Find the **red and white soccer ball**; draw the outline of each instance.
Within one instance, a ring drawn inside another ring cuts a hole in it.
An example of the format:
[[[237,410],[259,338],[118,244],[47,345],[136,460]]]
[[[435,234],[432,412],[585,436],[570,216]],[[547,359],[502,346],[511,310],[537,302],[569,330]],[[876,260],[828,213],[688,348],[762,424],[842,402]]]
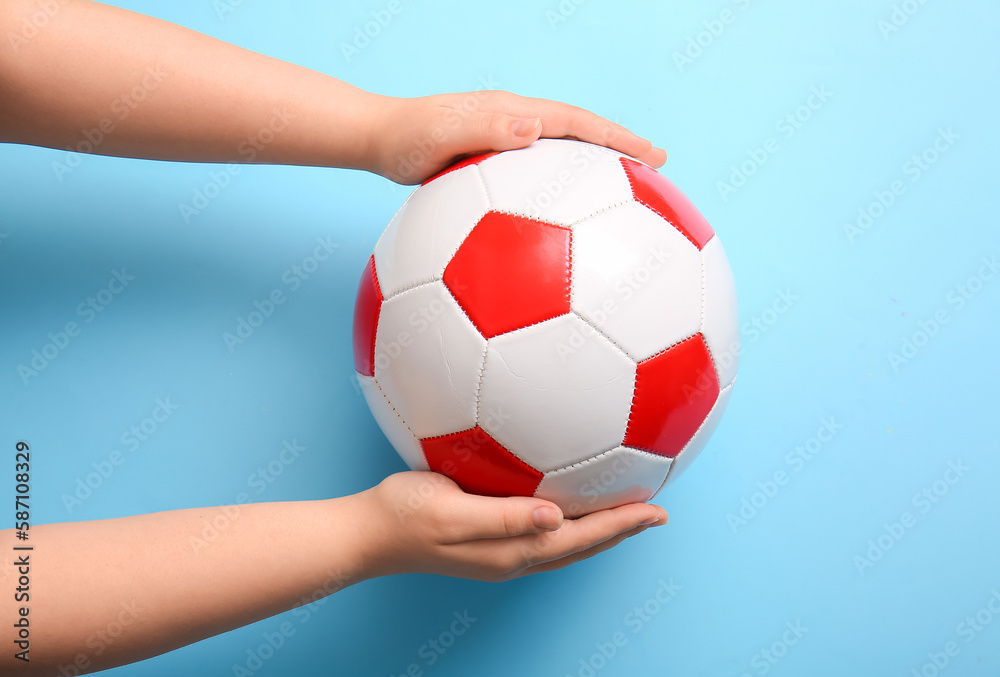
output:
[[[673,184],[650,167],[605,148],[569,140],[540,140],[525,149],[483,155],[460,162],[424,183],[405,201],[380,238],[360,281],[354,316],[354,360],[360,386],[382,431],[411,469],[434,470],[453,478],[465,491],[488,495],[534,495],[555,502],[570,517],[631,502],[647,501],[682,472],[702,450],[724,411],[736,376],[739,339],[734,281],[723,247],[708,222]]]

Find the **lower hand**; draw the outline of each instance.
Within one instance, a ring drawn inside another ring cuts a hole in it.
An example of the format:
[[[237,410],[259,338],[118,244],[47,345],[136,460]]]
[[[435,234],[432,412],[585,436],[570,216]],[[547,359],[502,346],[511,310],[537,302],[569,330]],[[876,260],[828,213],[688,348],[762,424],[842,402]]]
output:
[[[403,573],[431,573],[485,581],[503,581],[534,573],[554,570],[593,556],[652,526],[667,523],[667,514],[663,508],[651,504],[635,503],[595,512],[576,519],[565,519],[557,505],[543,499],[530,497],[498,498],[467,494],[451,479],[435,472],[413,471],[393,474],[371,489],[356,496],[362,501],[359,512],[367,545],[363,554],[366,577]]]

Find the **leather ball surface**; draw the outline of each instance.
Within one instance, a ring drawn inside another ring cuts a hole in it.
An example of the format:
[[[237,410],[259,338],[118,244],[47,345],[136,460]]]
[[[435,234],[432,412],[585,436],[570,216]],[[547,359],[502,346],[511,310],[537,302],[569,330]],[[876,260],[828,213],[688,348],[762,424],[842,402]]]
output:
[[[382,431],[411,469],[441,471],[469,492],[496,496],[535,495],[557,503],[569,518],[630,502],[647,501],[682,473],[706,445],[725,408],[736,377],[739,337],[734,281],[723,247],[708,221],[670,181],[646,165],[605,148],[570,140],[540,140],[523,149],[482,155],[457,163],[414,190],[381,236],[360,280],[355,309],[353,343],[356,374],[367,402]]]

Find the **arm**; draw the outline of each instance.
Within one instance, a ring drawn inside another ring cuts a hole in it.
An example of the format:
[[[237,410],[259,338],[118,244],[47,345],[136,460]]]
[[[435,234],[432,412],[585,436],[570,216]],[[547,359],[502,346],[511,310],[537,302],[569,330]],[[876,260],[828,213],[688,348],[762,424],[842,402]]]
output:
[[[391,476],[367,492],[330,500],[270,503],[165,512],[98,521],[43,525],[30,529],[30,602],[16,603],[11,592],[17,577],[4,585],[0,617],[14,619],[20,606],[30,607],[31,663],[18,662],[9,648],[0,654],[0,674],[59,675],[61,667],[73,665],[85,673],[145,659],[281,612],[374,576],[411,572],[434,573],[495,582],[559,568],[609,548],[654,524],[666,523],[666,512],[656,505],[632,504],[565,521],[555,504],[536,498],[492,498],[465,494],[451,479],[431,472],[403,472]],[[0,545],[7,558],[17,542],[11,530],[0,531]],[[109,643],[100,638],[119,625],[125,630]]]
[[[375,95],[323,74],[227,44],[191,30],[133,12],[84,0],[60,0],[49,20],[28,38],[23,37],[23,22],[40,8],[33,0],[5,0],[0,5],[0,35],[14,37],[0,41],[0,140],[125,157],[206,162],[250,162],[360,168],[405,183],[418,183],[460,156],[482,150],[505,150],[526,146],[537,138],[570,136],[613,147],[656,166],[662,165],[666,154],[623,128],[586,111],[557,102],[519,97],[505,92],[484,92],[403,99]],[[101,131],[90,152],[83,130]]]
[[[47,675],[74,664],[85,672],[144,659],[274,614],[369,577],[413,571],[495,580],[555,569],[600,552],[666,517],[662,509],[639,503],[564,522],[555,505],[533,498],[499,499],[465,495],[453,482],[433,473],[399,473],[363,494],[330,500],[173,511],[101,521],[37,526],[31,530],[31,595],[32,661],[24,665],[9,652],[0,653],[0,672]],[[59,0],[57,12],[31,38],[0,40],[0,141],[86,150],[84,130],[98,129],[92,150],[103,154],[169,160],[320,165],[366,169],[405,183],[420,182],[459,156],[480,150],[520,148],[540,137],[570,136],[607,145],[657,166],[666,158],[662,150],[593,114],[562,104],[494,92],[397,99],[373,95],[322,74],[243,50],[171,24],[84,0]],[[19,37],[23,19],[39,9],[28,0],[0,2],[0,35]],[[22,604],[3,594],[0,617],[15,619]],[[0,533],[5,567],[17,542],[9,529]],[[400,511],[414,495],[424,497],[429,482],[435,496],[417,508]],[[121,626],[124,632],[98,654],[100,634]],[[540,506],[553,510],[536,524],[533,511]]]

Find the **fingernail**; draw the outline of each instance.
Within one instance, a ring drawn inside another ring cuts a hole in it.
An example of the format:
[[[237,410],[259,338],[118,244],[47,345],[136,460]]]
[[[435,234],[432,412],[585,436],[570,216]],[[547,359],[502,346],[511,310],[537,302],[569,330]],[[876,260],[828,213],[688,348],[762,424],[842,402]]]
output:
[[[558,511],[551,507],[545,506],[540,506],[533,511],[533,522],[537,529],[554,530],[559,528],[561,520]]]
[[[532,119],[522,119],[515,122],[512,127],[512,130],[515,136],[520,137],[527,137],[532,136],[541,122],[540,118],[534,118]]]
[[[641,522],[637,526],[657,525],[658,526],[666,523],[665,521],[661,522],[659,518],[654,518]]]

